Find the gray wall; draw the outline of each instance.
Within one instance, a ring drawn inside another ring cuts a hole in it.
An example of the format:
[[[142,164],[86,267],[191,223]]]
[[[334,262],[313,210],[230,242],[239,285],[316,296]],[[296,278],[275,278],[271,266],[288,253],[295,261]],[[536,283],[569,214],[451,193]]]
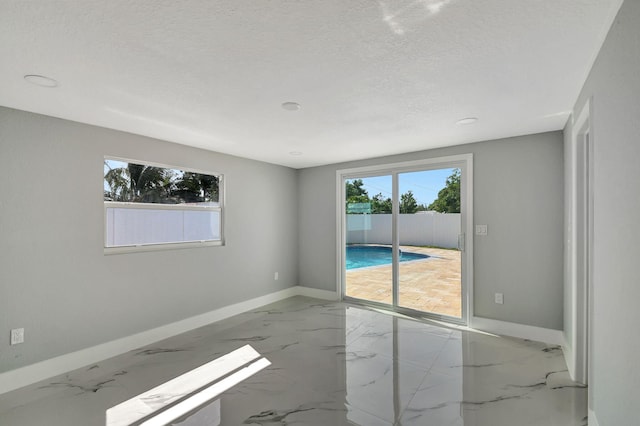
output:
[[[292,286],[297,285],[297,173],[292,169],[215,153],[134,135],[4,108],[0,108],[0,299],[0,372],[126,336]],[[102,163],[105,155],[122,157],[223,173],[226,179],[225,246],[104,256],[103,249]],[[9,347],[9,328],[25,327],[26,343]],[[274,271],[279,271],[280,280],[274,281]]]
[[[300,285],[335,291],[337,278],[336,249],[336,170],[348,168],[429,158],[466,153],[474,153],[474,223],[488,225],[489,236],[475,238],[474,255],[474,267],[475,315],[488,318],[554,329],[562,329],[563,320],[563,137],[561,132],[545,133],[361,161],[300,170],[298,191],[299,205]],[[500,306],[494,303],[494,292],[504,292],[505,304]]]
[[[627,425],[638,424],[637,389],[640,382],[640,372],[638,368],[640,312],[637,305],[640,298],[640,277],[638,273],[640,230],[640,180],[638,176],[640,159],[640,41],[640,1],[627,0],[623,4],[578,99],[573,112],[578,115],[588,98],[592,97],[591,133],[594,149],[594,224],[592,337],[591,359],[593,371],[589,385],[593,409],[601,426]]]

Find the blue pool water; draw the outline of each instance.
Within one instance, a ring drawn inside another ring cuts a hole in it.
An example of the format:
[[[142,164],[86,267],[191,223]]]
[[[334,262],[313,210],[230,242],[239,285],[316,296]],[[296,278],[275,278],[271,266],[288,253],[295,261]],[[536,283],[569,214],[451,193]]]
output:
[[[354,246],[346,246],[346,270],[375,266],[383,265],[392,263],[392,251],[391,247],[383,246],[365,246],[356,245]],[[400,262],[428,258],[428,255],[403,251],[400,252]]]

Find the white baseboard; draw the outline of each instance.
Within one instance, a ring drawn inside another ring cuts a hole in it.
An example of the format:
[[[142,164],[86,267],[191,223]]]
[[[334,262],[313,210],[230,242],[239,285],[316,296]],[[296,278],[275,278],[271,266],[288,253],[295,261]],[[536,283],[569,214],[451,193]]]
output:
[[[514,323],[479,317],[473,317],[470,323],[470,327],[476,329],[496,334],[543,342],[551,344],[560,345],[564,345],[564,337],[562,331]]]
[[[297,286],[297,295],[326,300],[335,301],[340,299],[339,294],[333,291],[323,290],[312,288],[307,287]]]
[[[202,314],[129,336],[70,353],[6,372],[0,374],[0,394],[14,390],[66,372],[71,371],[150,344],[224,319],[272,303],[291,297],[299,295],[327,300],[338,300],[337,293],[324,290],[295,286],[266,295],[224,307]]]
[[[588,425],[591,426],[599,426],[599,423],[596,416],[594,411],[590,408],[588,410]]]

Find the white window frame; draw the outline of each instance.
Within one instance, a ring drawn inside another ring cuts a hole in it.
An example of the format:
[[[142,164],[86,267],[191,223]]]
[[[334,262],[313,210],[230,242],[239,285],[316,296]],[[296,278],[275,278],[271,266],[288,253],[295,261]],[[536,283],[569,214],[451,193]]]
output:
[[[140,203],[109,201],[103,201],[103,247],[105,255],[128,253],[208,247],[225,245],[224,232],[224,216],[225,182],[223,174],[202,170],[145,161],[105,155],[104,159],[137,164],[209,175],[218,177],[218,206],[202,206],[179,204]],[[220,239],[155,243],[115,246],[107,246],[107,211],[110,208],[185,211],[218,211],[220,216]]]

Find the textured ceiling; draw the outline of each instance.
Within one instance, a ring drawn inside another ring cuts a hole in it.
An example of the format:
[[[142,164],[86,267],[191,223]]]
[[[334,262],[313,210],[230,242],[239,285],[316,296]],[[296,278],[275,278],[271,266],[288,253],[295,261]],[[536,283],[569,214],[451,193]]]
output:
[[[562,128],[622,0],[333,0],[301,1],[291,0],[75,1],[0,0],[0,105],[78,121],[297,168],[558,129]],[[58,80],[58,88],[40,88],[23,80],[25,74],[41,74]],[[300,103],[300,111],[286,111],[280,105],[288,100]],[[458,126],[455,121],[469,116],[480,118],[474,125]]]

